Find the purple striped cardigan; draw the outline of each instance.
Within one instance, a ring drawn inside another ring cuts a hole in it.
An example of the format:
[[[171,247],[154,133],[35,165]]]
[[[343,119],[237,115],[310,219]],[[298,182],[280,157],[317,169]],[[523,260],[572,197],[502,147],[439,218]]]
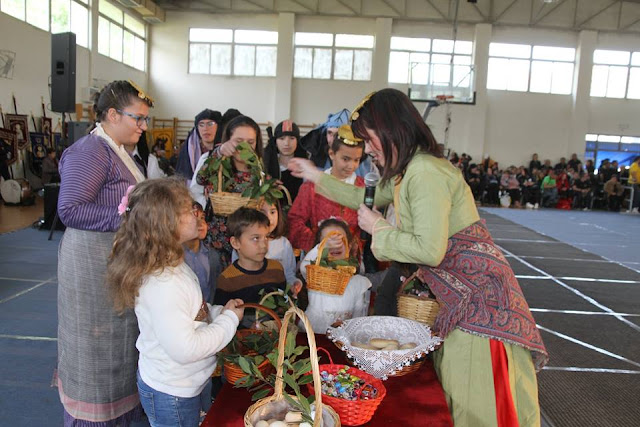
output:
[[[136,184],[136,179],[103,139],[95,135],[90,134],[82,138],[65,150],[59,164],[61,184],[57,208],[60,220],[68,227],[90,231],[113,232],[118,229],[120,222],[117,208],[128,187]]]

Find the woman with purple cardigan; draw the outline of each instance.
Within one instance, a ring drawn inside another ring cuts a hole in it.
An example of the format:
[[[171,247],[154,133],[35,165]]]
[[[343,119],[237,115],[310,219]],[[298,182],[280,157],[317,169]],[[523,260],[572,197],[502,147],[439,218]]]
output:
[[[63,153],[59,166],[61,181],[58,209],[59,218],[67,227],[59,248],[58,265],[58,358],[57,381],[60,398],[64,408],[64,426],[98,427],[127,426],[143,417],[136,384],[138,324],[132,309],[121,315],[116,314],[105,284],[104,277],[114,235],[121,222],[118,206],[130,187],[146,179],[125,147],[134,147],[143,131],[147,129],[152,99],[130,81],[114,81],[106,86],[96,97],[94,108],[97,116],[96,126],[90,134],[77,141]]]

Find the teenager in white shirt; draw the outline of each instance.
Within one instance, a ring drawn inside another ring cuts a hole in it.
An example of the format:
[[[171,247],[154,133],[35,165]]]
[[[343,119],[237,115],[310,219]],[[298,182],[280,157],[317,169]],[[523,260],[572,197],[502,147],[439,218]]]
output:
[[[207,385],[216,365],[216,354],[230,342],[243,315],[242,300],[231,300],[224,306],[211,306],[204,301],[197,277],[184,261],[183,243],[197,237],[197,221],[192,206],[193,202],[188,190],[179,179],[146,180],[138,185],[124,198],[119,209],[122,213],[122,223],[115,237],[107,272],[107,279],[117,312],[134,308],[138,321],[140,332],[136,345],[139,351],[137,383],[141,402],[152,427],[176,425],[194,427],[199,426],[201,405],[200,394]]]

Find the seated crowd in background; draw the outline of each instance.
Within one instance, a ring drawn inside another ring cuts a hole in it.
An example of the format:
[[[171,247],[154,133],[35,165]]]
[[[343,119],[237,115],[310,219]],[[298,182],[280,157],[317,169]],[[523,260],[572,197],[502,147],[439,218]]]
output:
[[[630,168],[621,168],[615,160],[604,159],[596,170],[592,159],[583,164],[574,153],[568,161],[563,157],[554,166],[549,158],[541,162],[537,154],[533,155],[528,167],[512,165],[503,169],[497,162],[488,157],[481,163],[472,163],[472,158],[466,154],[459,156],[453,151],[449,155],[450,161],[460,169],[471,189],[477,203],[488,206],[502,206],[506,207],[535,209],[539,207],[552,208],[590,210],[595,207],[617,212],[621,210],[625,197],[630,196],[629,187],[633,186],[638,187],[635,176],[640,166],[640,157],[636,158]],[[632,211],[638,213],[638,203],[634,200]],[[634,192],[634,199],[638,198],[640,190]]]

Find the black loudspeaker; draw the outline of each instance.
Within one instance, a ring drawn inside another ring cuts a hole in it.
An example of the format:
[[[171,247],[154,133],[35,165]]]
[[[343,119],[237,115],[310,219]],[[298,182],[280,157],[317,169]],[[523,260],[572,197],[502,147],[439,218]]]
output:
[[[75,112],[76,86],[76,37],[74,33],[68,32],[69,33],[52,34],[51,37],[52,42],[51,47],[51,111],[62,113],[67,112]]]

